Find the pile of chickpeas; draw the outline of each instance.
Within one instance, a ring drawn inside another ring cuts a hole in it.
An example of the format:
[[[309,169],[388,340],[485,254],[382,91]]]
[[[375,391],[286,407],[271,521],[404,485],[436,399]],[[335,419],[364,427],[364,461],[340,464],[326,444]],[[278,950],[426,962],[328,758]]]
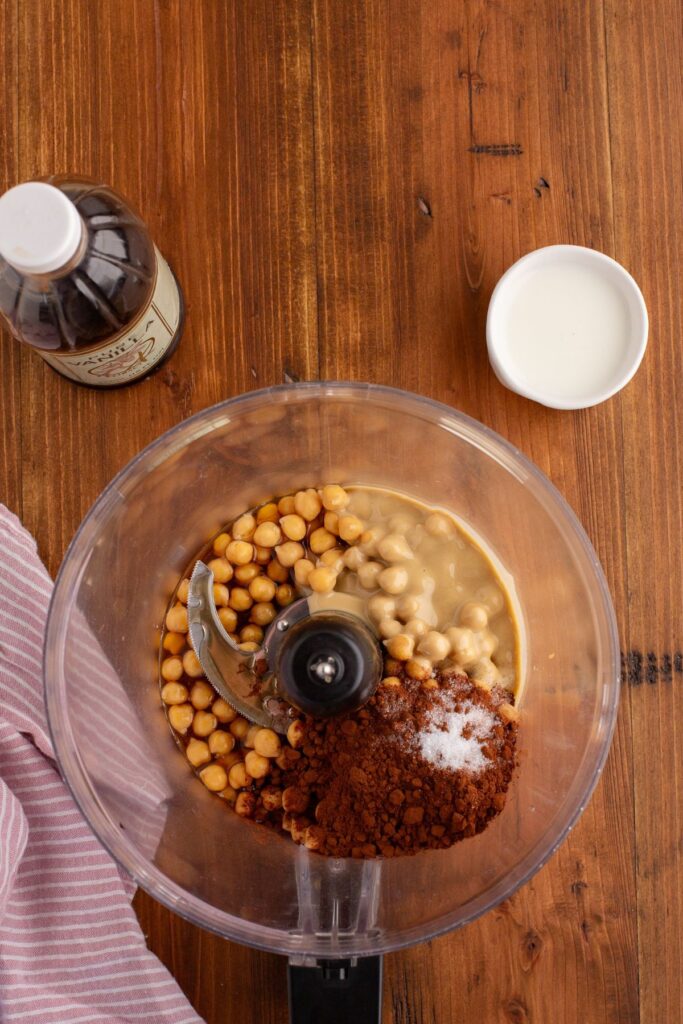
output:
[[[319,489],[310,488],[268,503],[239,517],[214,539],[208,566],[214,577],[213,595],[219,619],[231,639],[242,651],[253,652],[261,647],[267,627],[296,597],[311,593],[332,594],[341,576],[354,578],[360,590],[368,593],[367,610],[386,647],[384,686],[399,685],[395,673],[401,668],[428,689],[439,686],[434,677],[436,665],[453,665],[469,671],[486,687],[497,681],[498,670],[490,658],[496,643],[487,621],[503,607],[503,595],[493,586],[480,602],[467,602],[459,612],[459,624],[438,632],[417,616],[420,601],[410,590],[407,564],[415,557],[406,533],[374,523],[369,525],[348,508],[353,496],[335,483]],[[207,789],[222,796],[241,816],[250,817],[282,807],[287,811],[287,793],[267,783],[275,767],[285,770],[301,737],[301,722],[291,723],[286,739],[270,729],[250,724],[211,688],[189,643],[187,605],[190,580],[182,579],[167,612],[161,645],[161,695],[169,722],[189,762]],[[456,525],[445,515],[434,511],[424,519],[423,529],[434,537],[452,536]]]

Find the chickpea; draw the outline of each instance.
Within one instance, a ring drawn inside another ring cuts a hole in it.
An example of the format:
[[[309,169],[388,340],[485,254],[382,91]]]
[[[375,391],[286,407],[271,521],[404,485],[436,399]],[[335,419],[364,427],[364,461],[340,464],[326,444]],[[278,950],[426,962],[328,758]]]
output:
[[[371,557],[377,555],[378,545],[379,541],[384,537],[386,531],[381,527],[376,525],[363,532],[360,539],[359,545],[362,551],[367,555]]]
[[[343,556],[345,567],[354,572],[358,572],[361,566],[366,563],[367,559],[366,555],[359,546],[347,548]]]
[[[473,678],[490,686],[495,684],[500,680],[500,675],[499,671],[493,662],[488,658],[481,658],[475,663],[470,672]]]
[[[258,508],[256,515],[257,524],[268,522],[278,523],[279,515],[278,505],[274,502],[269,502]]]
[[[234,587],[229,597],[229,603],[231,608],[237,612],[242,612],[247,610],[252,607],[253,601],[248,590],[241,587]]]
[[[438,683],[436,679],[432,678],[426,678],[422,683],[421,689],[426,691],[431,690],[438,689]]]
[[[192,729],[196,736],[204,738],[209,736],[217,727],[217,718],[211,713],[203,710],[199,710],[195,713],[192,725]]]
[[[271,602],[261,602],[253,605],[250,616],[250,621],[254,624],[263,627],[268,625],[272,622],[276,615],[276,610],[274,606]]]
[[[308,803],[308,795],[302,790],[295,786],[288,786],[283,790],[282,797],[282,806],[285,811],[292,814],[301,814],[306,810]]]
[[[162,644],[163,649],[174,655],[179,654],[185,646],[186,642],[186,638],[183,634],[166,632]]]
[[[410,515],[401,512],[390,517],[388,523],[389,530],[393,533],[398,533],[406,535],[411,528],[415,525],[415,520]]]
[[[216,556],[221,557],[223,556],[228,545],[232,539],[229,533],[222,532],[213,540],[213,550]]]
[[[161,675],[164,680],[171,681],[176,681],[180,679],[183,673],[183,663],[181,659],[175,655],[164,660],[161,665]]]
[[[305,553],[302,544],[294,541],[288,541],[283,544],[275,548],[276,555],[280,565],[286,568],[291,568],[299,559],[303,558]]]
[[[243,792],[238,793],[234,806],[234,810],[237,815],[249,818],[253,817],[256,807],[256,797],[252,792]]]
[[[275,595],[277,587],[274,581],[267,577],[259,576],[252,581],[249,585],[249,594],[256,603],[272,601]]]
[[[361,586],[367,590],[374,590],[379,586],[378,579],[383,570],[382,564],[374,561],[367,561],[358,568],[357,572],[358,580]]]
[[[195,767],[205,764],[211,760],[211,755],[207,743],[202,740],[191,738],[186,748],[186,756],[190,763]]]
[[[361,539],[365,531],[364,525],[360,519],[351,513],[339,517],[338,525],[339,535],[346,543],[353,544]]]
[[[259,650],[260,645],[253,641],[244,641],[246,642],[241,642],[237,645],[239,649],[245,652],[253,653]]]
[[[407,560],[413,558],[413,553],[405,537],[397,533],[389,533],[378,542],[377,548],[378,552],[382,559],[390,563],[395,563]]]
[[[412,679],[424,681],[430,679],[434,670],[431,662],[428,658],[418,655],[408,660],[405,667],[407,675]]]
[[[381,637],[385,639],[389,639],[401,633],[403,628],[401,623],[395,619],[388,618],[383,620],[379,623],[378,628]]]
[[[339,536],[339,516],[337,512],[333,511],[326,511],[323,518],[323,524],[325,529],[336,536]]]
[[[428,533],[433,537],[441,539],[449,539],[455,534],[456,528],[454,521],[449,517],[442,513],[438,512],[433,512],[426,517],[424,525]]]
[[[260,566],[264,566],[268,564],[272,556],[272,549],[258,545],[254,545],[254,561]]]
[[[395,617],[396,605],[394,598],[388,595],[380,594],[375,594],[368,600],[368,612],[370,616],[374,621],[378,622],[384,619]]]
[[[270,769],[270,765],[268,759],[254,750],[250,750],[246,755],[245,760],[245,766],[248,773],[252,778],[264,778],[268,773]]]
[[[244,717],[237,717],[230,723],[229,728],[230,732],[237,740],[242,741],[246,738],[250,728],[249,722]]]
[[[398,635],[385,641],[385,645],[391,657],[395,658],[401,661],[406,661],[412,657],[414,651],[415,643],[414,638],[404,633],[399,633]]]
[[[315,592],[324,594],[331,593],[334,589],[337,579],[337,574],[332,568],[323,566],[312,570],[308,575],[307,585]]]
[[[268,548],[272,548],[279,544],[282,538],[282,531],[279,525],[273,522],[264,522],[257,527],[253,538],[255,544]]]
[[[519,721],[519,712],[517,708],[508,702],[500,704],[498,708],[498,713],[503,720],[508,723]]]
[[[295,596],[295,592],[293,588],[290,584],[285,583],[280,585],[277,589],[276,594],[276,601],[280,607],[285,607],[292,603]]]
[[[234,566],[246,565],[252,561],[254,550],[252,544],[242,540],[234,540],[226,547],[225,556]]]
[[[263,640],[264,632],[260,626],[252,624],[248,624],[239,632],[239,638],[241,643],[250,642],[261,644]]]
[[[470,629],[461,627],[450,627],[446,632],[446,636],[451,645],[453,655],[457,662],[465,667],[467,667],[476,661],[478,653],[474,635]]]
[[[218,617],[226,632],[231,633],[235,631],[238,621],[236,612],[232,609],[223,607],[218,609]]]
[[[315,490],[311,488],[307,490],[297,492],[294,497],[294,505],[296,513],[309,522],[316,519],[320,513],[322,508],[322,504],[320,498]]]
[[[236,802],[238,794],[232,787],[228,785],[227,787],[218,794],[221,798],[225,799],[228,804],[234,806]]]
[[[341,487],[335,484],[327,484],[322,489],[322,504],[325,509],[331,511],[337,511],[347,507],[351,499],[348,493]]]
[[[274,786],[265,786],[260,792],[261,801],[266,812],[271,812],[280,809],[282,805],[282,792]]]
[[[408,620],[405,624],[404,631],[416,639],[420,639],[427,635],[429,631],[429,626],[425,620],[421,618],[414,618]]]
[[[233,765],[243,761],[243,751],[234,749],[226,754],[217,756],[217,761],[229,772]]]
[[[378,582],[381,588],[389,594],[396,595],[403,593],[408,585],[409,577],[407,569],[403,566],[399,565],[393,565],[381,571],[378,577]]]
[[[426,532],[424,528],[420,523],[411,527],[406,533],[406,538],[411,547],[414,551],[418,549],[425,539]]]
[[[232,579],[234,572],[233,566],[229,563],[227,559],[222,557],[210,560],[207,564],[207,568],[213,573],[214,582],[223,584],[228,582]]]
[[[305,828],[303,841],[306,848],[313,851],[319,850],[323,843],[325,833],[323,829],[318,826],[309,826]]]
[[[230,733],[223,730],[217,730],[209,735],[208,742],[209,749],[213,756],[218,756],[225,755],[231,752],[235,746],[235,739]]]
[[[163,687],[161,691],[161,697],[163,702],[167,705],[179,705],[185,703],[188,698],[188,690],[184,685],[176,682],[168,682]]]
[[[277,559],[273,559],[267,567],[266,572],[268,577],[277,583],[285,583],[289,578],[289,572],[288,568],[281,565]]]
[[[291,822],[290,833],[293,840],[297,843],[303,843],[310,824],[307,818],[301,816],[293,815]]]
[[[344,567],[343,550],[336,547],[330,549],[322,554],[317,561],[318,567],[323,566],[333,569],[337,574],[341,573]]]
[[[488,613],[483,605],[476,602],[467,602],[460,611],[459,618],[460,624],[465,627],[469,628],[476,632],[483,630],[488,624]]]
[[[254,535],[256,528],[256,518],[251,513],[246,513],[236,519],[232,528],[232,535],[235,541],[251,541]]]
[[[254,741],[254,748],[258,754],[266,758],[274,758],[280,755],[281,749],[281,742],[277,733],[273,730],[267,728],[259,729]]]
[[[189,579],[183,579],[178,586],[176,593],[177,600],[186,606],[188,600],[190,583]]]
[[[300,720],[294,720],[289,726],[287,732],[287,739],[290,745],[295,749],[303,745],[305,738],[305,728],[304,723]]]
[[[410,594],[404,594],[397,599],[396,606],[396,613],[398,618],[403,621],[407,621],[416,617],[420,607],[420,600],[416,595]]]
[[[213,588],[213,594],[214,602],[217,608],[227,606],[230,599],[230,590],[223,584],[214,583]]]
[[[198,680],[192,687],[190,693],[190,700],[194,708],[198,710],[204,710],[211,705],[215,698],[215,694],[211,686],[205,680]]]
[[[490,584],[485,584],[478,589],[475,596],[480,603],[483,604],[490,617],[493,617],[501,612],[505,605],[505,600],[502,592],[499,587],[492,583]]]
[[[256,724],[251,724],[246,735],[242,741],[242,746],[251,749],[253,749],[256,736],[262,727]]]
[[[169,609],[166,615],[165,622],[166,627],[170,632],[187,633],[189,629],[187,612],[186,608],[181,604],[177,604]]]
[[[235,571],[235,580],[243,586],[247,586],[249,584],[261,574],[261,568],[258,564],[251,562],[245,565],[237,567]]]
[[[199,775],[201,780],[207,788],[212,792],[219,792],[225,789],[228,783],[228,776],[224,768],[217,764],[211,764],[200,771]]]
[[[432,630],[427,633],[420,641],[418,647],[418,652],[437,663],[445,659],[451,651],[451,644],[448,638],[440,632]]]
[[[380,685],[387,688],[397,688],[402,685],[401,681],[398,677],[394,676],[388,676],[383,678]]]
[[[237,716],[236,710],[222,698],[217,698],[213,703],[211,708],[212,712],[220,723],[226,724],[233,721]]]
[[[168,718],[171,725],[174,730],[182,735],[185,734],[191,725],[194,717],[194,708],[189,704],[169,706],[168,713]]]
[[[293,568],[294,578],[297,586],[304,587],[308,585],[308,577],[310,573],[315,567],[312,561],[306,558],[302,558],[295,563]]]
[[[290,540],[297,542],[303,540],[306,535],[307,529],[306,521],[300,516],[296,514],[291,514],[283,517],[280,521],[281,532]]]
[[[486,629],[480,634],[479,641],[479,649],[482,656],[489,657],[496,652],[499,645],[499,639],[490,629]]]
[[[312,532],[309,538],[308,543],[310,550],[315,554],[320,555],[332,548],[336,547],[337,539],[334,534],[331,533],[323,527]]]
[[[192,678],[200,678],[205,674],[194,650],[190,649],[184,653],[182,663],[185,674]]]
[[[281,517],[284,517],[293,513],[295,509],[294,495],[289,495],[281,498],[278,502],[278,511]]]
[[[247,773],[244,761],[238,761],[229,769],[228,778],[229,783],[234,789],[239,790],[248,786],[251,780]]]

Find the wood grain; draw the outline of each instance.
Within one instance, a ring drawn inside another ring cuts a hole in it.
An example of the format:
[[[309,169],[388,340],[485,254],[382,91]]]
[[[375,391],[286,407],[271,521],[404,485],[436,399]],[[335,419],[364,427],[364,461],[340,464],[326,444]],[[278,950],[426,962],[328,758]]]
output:
[[[683,505],[680,480],[683,428],[677,390],[682,371],[679,261],[683,252],[682,21],[677,0],[556,2],[548,0],[365,0],[0,0],[0,187],[57,170],[88,172],[116,186],[138,206],[182,282],[188,309],[186,336],[169,365],[149,381],[106,395],[73,387],[4,335],[0,340],[0,498],[23,517],[53,573],[79,521],[103,485],[140,447],[185,416],[232,394],[289,379],[353,378],[410,388],[450,403],[498,430],[536,461],[576,508],[602,560],[617,607],[627,678],[615,741],[601,783],[577,827],[544,869],[512,899],[465,930],[387,958],[384,1022],[407,1024],[477,1020],[507,1024],[648,1024],[683,1021],[681,893],[683,889],[683,713],[674,689],[683,685]],[[618,258],[641,282],[651,315],[651,347],[638,377],[620,396],[593,410],[561,414],[524,401],[498,385],[485,360],[484,325],[490,292],[503,270],[525,251],[558,241],[590,245]],[[284,961],[201,933],[139,892],[135,905],[149,942],[210,1024],[286,1021]]]

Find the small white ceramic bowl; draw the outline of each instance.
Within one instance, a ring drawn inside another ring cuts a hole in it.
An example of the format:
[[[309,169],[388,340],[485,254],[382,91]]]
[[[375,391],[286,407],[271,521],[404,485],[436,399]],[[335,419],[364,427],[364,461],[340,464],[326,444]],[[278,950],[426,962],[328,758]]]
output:
[[[616,261],[593,249],[571,245],[554,245],[534,250],[514,263],[498,281],[489,304],[486,333],[489,359],[496,376],[505,386],[523,396],[555,409],[579,409],[593,406],[613,396],[631,380],[643,359],[648,337],[648,314],[642,294],[633,277]]]

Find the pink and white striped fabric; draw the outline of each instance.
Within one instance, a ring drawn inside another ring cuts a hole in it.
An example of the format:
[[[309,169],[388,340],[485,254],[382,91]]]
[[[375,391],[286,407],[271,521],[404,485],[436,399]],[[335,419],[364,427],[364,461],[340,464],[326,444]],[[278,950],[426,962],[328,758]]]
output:
[[[46,723],[42,692],[41,663],[47,608],[53,584],[37,555],[35,543],[12,514],[0,504],[0,1021],[27,1024],[138,1024],[202,1024],[167,970],[148,949],[129,902],[135,888],[100,845],[79,812],[56,769]]]

